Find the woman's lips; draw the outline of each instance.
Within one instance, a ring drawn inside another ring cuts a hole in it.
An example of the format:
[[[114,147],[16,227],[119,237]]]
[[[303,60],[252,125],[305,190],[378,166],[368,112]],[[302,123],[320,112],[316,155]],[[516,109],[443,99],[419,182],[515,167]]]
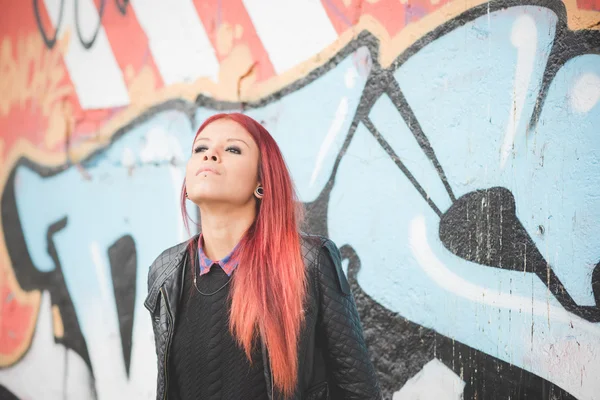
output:
[[[220,175],[215,169],[208,167],[202,167],[196,172],[196,176],[200,174],[201,173],[209,172],[214,174],[216,175]]]

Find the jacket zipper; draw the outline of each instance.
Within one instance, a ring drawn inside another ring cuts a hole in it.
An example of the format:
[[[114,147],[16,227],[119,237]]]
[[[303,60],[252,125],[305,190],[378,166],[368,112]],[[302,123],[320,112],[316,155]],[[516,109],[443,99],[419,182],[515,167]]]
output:
[[[170,347],[172,334],[173,330],[173,320],[168,298],[162,286],[161,285],[160,291],[162,294],[165,301],[165,307],[166,307],[169,319],[169,326],[170,330],[169,331],[168,338],[165,351],[164,362],[164,379],[165,383],[164,388],[163,399],[166,400],[168,391],[168,374],[167,370],[168,360],[168,355]]]

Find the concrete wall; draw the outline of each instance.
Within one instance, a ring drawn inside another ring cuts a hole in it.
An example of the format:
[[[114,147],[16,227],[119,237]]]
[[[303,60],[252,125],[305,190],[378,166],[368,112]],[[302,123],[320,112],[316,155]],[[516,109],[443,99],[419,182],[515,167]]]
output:
[[[423,0],[190,1],[0,0],[0,399],[152,399],[156,369],[152,332],[144,303],[148,265],[165,248],[187,238],[178,212],[178,193],[193,134],[203,119],[220,110],[243,110],[264,123],[280,144],[308,213],[308,231],[329,235],[343,251],[344,263],[361,315],[370,349],[387,399],[600,399],[600,0],[465,1]]]

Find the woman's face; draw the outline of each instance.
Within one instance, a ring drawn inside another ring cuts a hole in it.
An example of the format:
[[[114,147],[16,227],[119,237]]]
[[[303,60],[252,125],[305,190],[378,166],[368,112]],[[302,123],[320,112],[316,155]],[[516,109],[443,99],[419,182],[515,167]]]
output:
[[[198,204],[215,201],[240,205],[247,203],[251,198],[258,184],[258,172],[259,152],[258,147],[253,138],[242,126],[230,119],[220,119],[211,123],[197,136],[192,148],[193,152],[187,164],[186,171],[186,187],[189,199]]]

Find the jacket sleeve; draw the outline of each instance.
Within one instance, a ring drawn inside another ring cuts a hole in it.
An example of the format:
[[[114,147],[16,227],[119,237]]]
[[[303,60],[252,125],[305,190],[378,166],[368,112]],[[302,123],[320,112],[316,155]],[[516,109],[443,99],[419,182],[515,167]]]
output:
[[[344,273],[341,267],[341,255],[335,244],[327,239],[319,252],[317,274],[319,297],[319,317],[317,323],[317,333],[320,337],[324,345],[324,355],[327,367],[332,398],[343,400],[378,400],[383,398],[374,367],[367,349],[360,320],[352,293]]]

